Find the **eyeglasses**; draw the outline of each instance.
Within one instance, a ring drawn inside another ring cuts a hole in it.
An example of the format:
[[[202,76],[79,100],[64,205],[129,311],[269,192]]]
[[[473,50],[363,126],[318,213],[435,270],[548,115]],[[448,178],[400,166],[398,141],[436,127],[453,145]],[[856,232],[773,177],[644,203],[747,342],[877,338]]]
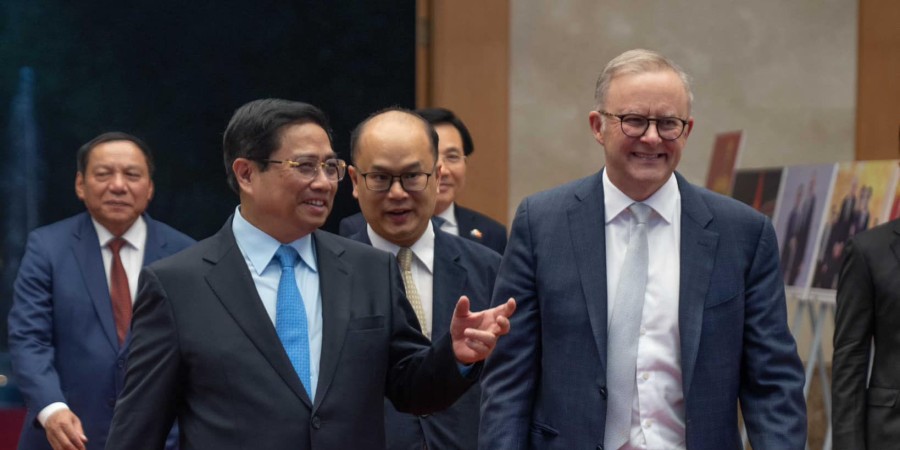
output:
[[[377,192],[382,192],[390,190],[393,185],[395,179],[399,180],[402,188],[408,192],[414,192],[423,191],[427,186],[429,177],[434,173],[416,172],[411,172],[395,175],[383,172],[370,172],[359,174],[364,178],[367,189]]]
[[[315,159],[285,160],[259,159],[256,161],[269,164],[279,164],[296,170],[302,178],[308,181],[314,179],[318,176],[319,170],[322,170],[327,180],[333,182],[337,182],[343,179],[345,175],[347,166],[346,162],[340,159],[333,158],[322,161]]]
[[[676,117],[670,117],[650,118],[645,116],[634,114],[625,114],[619,115],[613,114],[603,111],[597,111],[604,116],[618,119],[620,123],[622,131],[626,136],[635,138],[642,137],[648,129],[651,122],[655,123],[657,133],[662,140],[677,140],[683,133],[689,121]]]

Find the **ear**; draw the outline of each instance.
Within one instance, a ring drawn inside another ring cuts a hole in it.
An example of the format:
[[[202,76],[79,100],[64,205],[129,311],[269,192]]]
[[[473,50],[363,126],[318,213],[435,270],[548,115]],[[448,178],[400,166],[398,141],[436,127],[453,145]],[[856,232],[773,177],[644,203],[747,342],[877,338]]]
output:
[[[240,190],[244,192],[252,193],[252,182],[254,174],[255,164],[246,158],[236,158],[232,164],[232,169]]]
[[[589,122],[591,131],[598,143],[605,146],[604,137],[602,132],[603,122],[603,118],[601,114],[597,111],[591,111],[589,114]]]
[[[439,193],[440,191],[440,182],[444,169],[441,163],[438,163],[435,167],[433,177],[435,181],[434,186],[435,191]]]
[[[75,191],[78,198],[83,201],[84,199],[84,177],[81,172],[77,172],[75,182]]]
[[[151,199],[152,200],[155,190],[155,186],[152,180],[152,178],[149,182],[148,199],[148,203]]]
[[[354,198],[358,200],[358,183],[359,181],[357,177],[360,176],[356,169],[352,164],[348,168],[348,173],[350,177],[353,187],[352,194]]]
[[[686,141],[692,131],[694,123],[694,118],[689,116],[688,123],[684,132],[682,136]]]

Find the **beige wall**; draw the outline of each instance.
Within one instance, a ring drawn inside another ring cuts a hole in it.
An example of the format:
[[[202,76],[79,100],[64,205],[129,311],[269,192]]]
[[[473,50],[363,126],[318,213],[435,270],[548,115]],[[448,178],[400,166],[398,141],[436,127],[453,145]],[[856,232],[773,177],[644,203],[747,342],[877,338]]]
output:
[[[589,133],[587,114],[592,107],[594,82],[607,61],[627,49],[641,47],[659,50],[679,63],[693,76],[695,130],[690,139],[679,170],[694,183],[704,182],[714,133],[743,128],[747,136],[739,167],[756,167],[851,160],[854,156],[854,141],[857,44],[857,2],[844,0],[762,0],[755,2],[700,0],[668,2],[650,1],[569,0],[538,2],[519,0],[510,3],[510,86],[509,217],[524,196],[597,171],[603,164],[602,150]]]

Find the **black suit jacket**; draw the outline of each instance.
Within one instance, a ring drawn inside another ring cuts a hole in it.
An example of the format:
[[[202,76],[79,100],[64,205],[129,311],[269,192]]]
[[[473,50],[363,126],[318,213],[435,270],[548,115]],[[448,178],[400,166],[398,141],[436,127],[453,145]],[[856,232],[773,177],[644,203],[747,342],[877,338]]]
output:
[[[469,297],[471,310],[478,311],[489,308],[495,280],[500,261],[500,255],[486,247],[436,229],[434,246],[432,336],[438,338],[448,333],[453,312],[460,296],[465,295]],[[477,445],[480,410],[480,385],[476,384],[448,409],[434,414],[420,416],[398,412],[389,402],[385,402],[387,446],[388,450],[421,450],[424,441],[430,449],[448,450],[452,449],[465,450],[475,449]],[[366,229],[362,229],[350,238],[371,245]]]
[[[459,374],[448,335],[430,345],[414,326],[415,315],[404,295],[395,259],[389,254],[319,230],[314,233],[322,298],[323,332],[319,380],[315,399],[308,398],[261,303],[247,265],[235,241],[230,219],[219,233],[180,254],[144,269],[134,315],[132,349],[124,391],[117,405],[106,449],[111,450],[160,449],[171,421],[179,419],[181,449],[384,449],[383,396],[389,397],[400,410],[423,414],[448,407],[470,386],[481,370],[479,365],[465,378]]]
[[[845,248],[845,257],[838,284],[834,342],[832,397],[834,449],[895,449],[900,441],[900,220],[895,220],[855,236]],[[866,381],[873,337],[875,344],[874,361],[868,387]]]
[[[484,245],[502,255],[505,250],[507,242],[507,231],[504,225],[483,214],[456,204],[455,213],[459,231],[459,236]],[[361,231],[365,231],[366,222],[361,212],[341,219],[339,226],[339,235],[346,237],[350,237]]]

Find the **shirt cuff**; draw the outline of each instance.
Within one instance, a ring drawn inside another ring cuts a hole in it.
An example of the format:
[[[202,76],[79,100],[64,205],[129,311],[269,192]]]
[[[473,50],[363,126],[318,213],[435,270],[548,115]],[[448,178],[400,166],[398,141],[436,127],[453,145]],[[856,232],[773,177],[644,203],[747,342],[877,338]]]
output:
[[[65,403],[61,402],[55,402],[50,404],[40,411],[37,416],[37,419],[43,428],[48,418],[55,413],[61,410],[70,408]]]
[[[474,365],[472,364],[468,364],[470,365],[463,364],[457,361],[456,363],[460,374],[464,377],[466,377],[471,371]]]

